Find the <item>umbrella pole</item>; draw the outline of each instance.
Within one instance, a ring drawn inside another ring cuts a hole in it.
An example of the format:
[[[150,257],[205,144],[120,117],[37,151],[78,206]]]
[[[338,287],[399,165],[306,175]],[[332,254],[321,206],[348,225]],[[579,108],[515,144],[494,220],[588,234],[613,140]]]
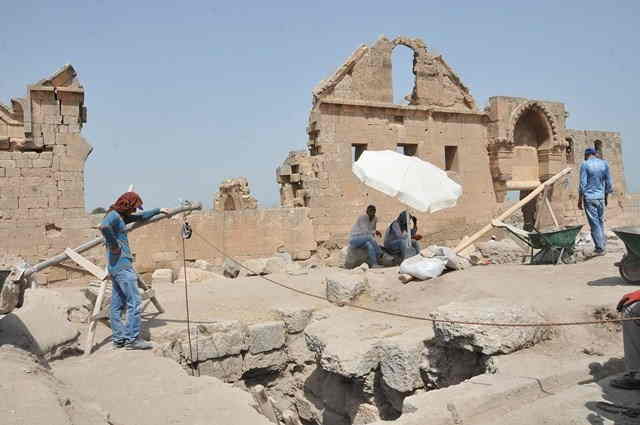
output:
[[[407,248],[411,248],[411,229],[409,223],[410,219],[409,218],[409,214],[408,210],[405,210],[405,214],[407,231],[408,234],[407,237],[406,245],[407,243]]]

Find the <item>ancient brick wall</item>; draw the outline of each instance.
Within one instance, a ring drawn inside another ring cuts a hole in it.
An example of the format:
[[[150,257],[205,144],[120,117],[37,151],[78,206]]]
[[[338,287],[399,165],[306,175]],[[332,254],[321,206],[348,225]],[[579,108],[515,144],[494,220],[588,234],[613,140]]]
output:
[[[420,231],[427,234],[426,243],[457,244],[459,238],[485,224],[500,210],[505,209],[508,191],[516,191],[522,197],[541,183],[568,166],[579,167],[578,152],[596,139],[601,141],[603,153],[611,165],[616,189],[611,214],[622,213],[621,200],[625,192],[620,136],[616,133],[566,130],[567,114],[564,103],[504,96],[492,97],[484,111],[478,111],[468,89],[441,56],[433,56],[421,40],[398,37],[392,41],[382,37],[371,46],[361,46],[327,79],[313,89],[313,103],[308,126],[308,152],[293,151],[276,172],[281,194],[281,205],[289,207],[309,207],[318,241],[347,238],[351,225],[369,203],[377,205],[381,230],[405,207],[359,182],[351,171],[352,164],[362,151],[387,149],[419,157],[443,169],[463,187],[463,194],[456,207],[428,215],[418,214]],[[391,53],[397,45],[407,46],[414,51],[413,71],[415,83],[406,105],[393,105]],[[554,210],[561,224],[581,221],[582,217],[576,210],[577,197],[576,170],[570,177],[553,188],[549,195]],[[551,217],[547,211],[532,204],[527,215],[529,219],[539,217],[539,226],[551,225]]]
[[[78,81],[74,68],[68,65],[55,74],[27,87],[26,97],[12,100],[12,107],[0,106],[0,241],[0,255],[18,255],[32,263],[58,253],[68,246],[74,246],[98,234],[92,227],[96,222],[96,218],[86,215],[84,205],[84,164],[92,148],[79,134],[86,119],[86,110],[84,106],[84,90]],[[44,273],[40,280],[68,278],[68,269],[49,269],[49,278]]]
[[[195,213],[187,218],[195,233],[186,243],[187,260],[204,259],[219,265],[223,260],[222,254],[204,241],[203,238],[232,257],[242,259],[271,256],[281,247],[298,258],[308,258],[316,248],[313,225],[309,217],[309,210],[305,208],[279,208],[275,209],[254,209],[220,212],[211,210]],[[180,238],[181,220],[171,219],[131,232],[130,239],[136,262],[136,268],[141,274],[162,267],[178,268],[182,266],[182,243]]]

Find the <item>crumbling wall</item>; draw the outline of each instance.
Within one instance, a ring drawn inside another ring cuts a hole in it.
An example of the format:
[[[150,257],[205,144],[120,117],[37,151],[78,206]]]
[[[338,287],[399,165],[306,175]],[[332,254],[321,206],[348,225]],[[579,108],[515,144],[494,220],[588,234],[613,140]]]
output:
[[[406,96],[410,104],[464,111],[475,110],[475,102],[468,89],[441,55],[434,55],[429,52],[425,43],[421,40],[400,36],[391,41],[382,35],[371,47],[361,45],[331,77],[321,82],[313,91],[314,101],[345,100],[393,104],[392,71],[392,63],[391,58],[393,50],[400,45],[406,46],[414,52],[414,57],[412,71],[415,76],[415,85],[411,93]]]
[[[192,214],[188,219],[195,233],[186,243],[186,260],[204,259],[216,264],[222,264],[223,254],[217,248],[230,256],[240,259],[272,256],[279,248],[283,248],[295,257],[301,257],[298,253],[315,251],[316,245],[313,226],[308,214],[308,209],[302,208],[291,209],[280,208],[276,209],[261,209],[220,212],[210,210]],[[182,246],[180,237],[181,219],[162,220],[154,225],[142,228],[131,233],[130,238],[132,249],[135,256],[137,270],[143,273],[166,267],[177,269],[182,266]]]
[[[522,198],[538,185],[568,166],[578,167],[582,158],[574,158],[586,139],[599,139],[611,165],[617,192],[613,199],[618,205],[625,191],[620,138],[616,133],[566,130],[567,114],[564,103],[504,96],[492,97],[484,111],[478,111],[468,89],[441,56],[433,56],[422,40],[399,37],[393,40],[382,37],[371,46],[362,45],[327,79],[313,89],[313,102],[308,125],[308,152],[292,151],[277,172],[282,207],[309,207],[318,242],[347,238],[351,225],[370,203],[377,206],[380,230],[396,217],[405,207],[359,182],[352,173],[352,164],[364,150],[393,150],[424,159],[443,169],[464,188],[457,207],[429,215],[418,214],[420,232],[426,235],[425,242],[453,245],[462,237],[490,221],[497,211],[505,209],[507,191],[518,191]],[[393,105],[391,53],[399,45],[406,46],[414,51],[413,71],[416,85],[407,97],[409,105]],[[582,219],[576,211],[577,195],[576,170],[570,179],[555,185],[549,194],[554,211],[561,224]],[[547,210],[531,203],[527,211],[543,228],[552,222]],[[574,140],[576,154],[568,155],[571,136]]]
[[[216,211],[230,211],[248,209],[257,209],[257,201],[251,194],[248,182],[245,176],[233,179],[228,179],[222,182],[217,193],[213,203],[213,209]]]
[[[84,202],[84,164],[92,149],[80,134],[83,125],[86,121],[86,109],[84,105],[84,91],[72,66],[67,65],[53,75],[27,87],[26,97],[11,100],[12,108],[0,104],[0,240],[0,255],[18,255],[30,262],[38,261],[46,257],[57,254],[67,246],[74,246],[97,235],[96,230],[91,228],[96,224],[96,218],[85,215]],[[40,280],[68,278],[68,269],[52,268],[40,276]]]

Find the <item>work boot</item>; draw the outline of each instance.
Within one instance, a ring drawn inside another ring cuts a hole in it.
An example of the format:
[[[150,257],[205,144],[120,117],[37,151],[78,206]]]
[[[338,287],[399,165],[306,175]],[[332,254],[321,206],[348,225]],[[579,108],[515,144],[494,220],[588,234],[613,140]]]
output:
[[[610,385],[615,388],[631,390],[640,390],[640,379],[636,378],[636,373],[630,372],[623,375],[622,377],[611,380]]]
[[[153,348],[152,344],[140,338],[126,344],[125,347],[128,350],[145,350]]]

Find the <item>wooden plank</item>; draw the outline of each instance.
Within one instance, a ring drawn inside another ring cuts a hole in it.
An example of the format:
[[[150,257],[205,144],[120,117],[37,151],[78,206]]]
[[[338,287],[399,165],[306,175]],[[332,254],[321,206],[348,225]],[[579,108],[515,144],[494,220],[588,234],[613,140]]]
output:
[[[84,269],[86,270],[100,280],[104,280],[108,274],[107,270],[102,269],[88,260],[86,258],[74,251],[70,248],[65,248],[64,253],[71,259]]]
[[[496,220],[503,221],[533,199],[548,186],[552,185],[558,180],[573,170],[570,168],[566,168],[543,183],[535,189],[527,196],[497,217]],[[458,253],[479,239],[493,228],[492,224],[490,222],[481,229],[468,238],[463,240],[455,249],[454,252]]]
[[[557,219],[553,210],[550,202],[548,198],[548,196],[545,196],[544,200],[547,207],[554,223],[554,225],[556,229],[560,227],[558,223]]]
[[[97,324],[97,320],[92,320],[89,325],[85,347],[84,354],[86,356],[90,355],[92,349],[95,336],[95,329]],[[106,280],[103,280],[95,303],[92,316],[94,317],[98,315],[101,311],[101,307],[106,289],[107,284]]]
[[[146,292],[144,293],[151,291],[152,295],[148,297],[151,301],[156,309],[158,313],[164,313],[166,309],[164,309],[155,295],[155,291],[152,291],[154,290],[150,288],[150,286],[146,284],[142,278],[138,275],[138,286]]]

